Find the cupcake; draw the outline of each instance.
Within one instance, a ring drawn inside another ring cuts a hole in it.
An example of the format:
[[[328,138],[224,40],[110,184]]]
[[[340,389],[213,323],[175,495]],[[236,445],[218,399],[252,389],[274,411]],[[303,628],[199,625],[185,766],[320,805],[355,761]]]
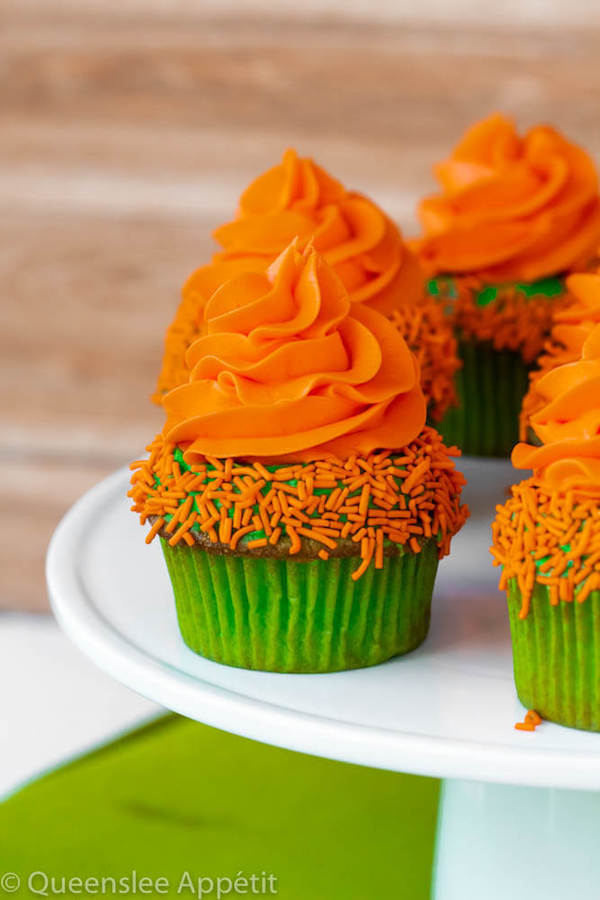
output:
[[[458,407],[450,410],[439,427],[447,442],[457,443],[465,452],[480,455],[507,455],[518,438],[519,410],[527,388],[529,368],[540,353],[550,330],[553,313],[568,302],[564,275],[588,266],[600,242],[600,208],[596,167],[588,155],[549,126],[536,126],[520,138],[512,121],[497,113],[470,128],[447,160],[434,168],[442,191],[421,201],[419,212],[424,235],[412,245],[430,279],[427,289],[443,303],[455,327],[463,367],[457,375]]]
[[[237,217],[214,232],[215,239],[222,249],[215,254],[211,263],[195,271],[183,287],[182,301],[166,336],[164,357],[155,395],[157,403],[166,392],[188,379],[184,353],[203,328],[203,308],[215,289],[234,274],[246,271],[264,272],[295,236],[301,250],[311,242],[332,267],[347,289],[351,300],[376,310],[392,320],[419,360],[423,387],[432,419],[438,421],[451,403],[456,402],[453,377],[459,363],[451,324],[446,321],[441,306],[425,293],[423,274],[413,255],[404,244],[398,228],[371,200],[346,188],[308,158],[299,158],[294,150],[287,150],[280,163],[258,177],[241,195]]]
[[[533,476],[512,488],[512,497],[499,508],[493,527],[493,556],[502,569],[500,588],[507,591],[517,693],[523,704],[548,719],[569,726],[596,731],[600,730],[600,681],[598,662],[600,635],[600,324],[587,337],[578,360],[555,368],[541,376],[536,386],[544,404],[531,418],[531,424],[542,445],[517,444],[511,457],[515,467],[533,470]]]
[[[300,251],[296,241],[265,272],[241,272],[225,282],[203,305],[203,331],[187,351],[188,381],[165,395],[166,426],[149,447],[149,458],[133,464],[131,498],[143,524],[150,523],[147,542],[159,534],[172,583],[182,637],[192,650],[213,660],[239,667],[284,672],[324,672],[372,665],[417,647],[427,635],[433,586],[439,558],[448,553],[451,537],[462,526],[468,511],[459,503],[463,480],[436,431],[425,425],[426,409],[416,359],[390,321],[364,303],[352,303],[340,278],[313,247]]]
[[[580,356],[585,341],[596,324],[600,323],[600,268],[596,272],[573,275],[566,279],[567,288],[571,301],[567,307],[556,310],[550,336],[544,346],[544,353],[537,359],[536,368],[529,374],[529,387],[522,406],[520,418],[520,440],[535,440],[535,435],[529,425],[529,419],[544,406],[544,398],[537,390],[537,383],[544,374],[557,366],[576,361]]]

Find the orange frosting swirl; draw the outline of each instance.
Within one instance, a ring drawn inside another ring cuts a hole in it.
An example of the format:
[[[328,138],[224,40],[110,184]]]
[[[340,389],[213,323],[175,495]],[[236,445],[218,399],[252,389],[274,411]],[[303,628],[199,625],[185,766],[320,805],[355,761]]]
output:
[[[387,315],[401,303],[412,303],[423,294],[423,275],[417,262],[404,244],[399,230],[375,203],[362,195],[348,190],[309,158],[300,158],[292,148],[285,152],[281,163],[268,170],[253,181],[241,196],[237,218],[214,231],[214,238],[224,250],[214,255],[212,263],[197,270],[188,280],[183,290],[184,294],[196,293],[203,305],[219,285],[236,274],[250,270],[263,272],[296,236],[301,250],[310,242],[334,269],[348,290],[351,300],[365,303]]]
[[[425,236],[414,244],[424,268],[433,273],[477,273],[488,282],[530,281],[571,270],[590,261],[600,241],[600,208],[596,167],[587,153],[548,126],[536,126],[520,138],[512,121],[496,113],[471,127],[447,159],[433,168],[443,192],[423,199],[419,211]]]
[[[549,371],[561,365],[576,361],[581,355],[585,341],[596,324],[600,323],[600,270],[593,273],[575,274],[566,279],[566,284],[570,301],[568,306],[560,307],[553,312],[553,324],[550,336],[544,347],[544,353],[537,359],[537,369],[530,373],[530,383],[528,391],[524,399],[520,419],[520,433],[522,438],[526,437],[529,421],[533,414],[543,407],[545,402],[537,388],[540,379]]]
[[[596,324],[600,323],[600,270],[592,273],[584,273],[571,275],[566,281],[567,289],[574,302],[563,308],[556,311],[553,317],[554,324],[551,333],[552,341],[561,344],[567,352],[579,356],[582,351],[584,343]]]
[[[164,431],[167,440],[184,445],[184,458],[190,465],[203,456],[282,457],[300,461],[403,447],[417,436],[425,424],[426,409],[416,361],[395,327],[379,313],[361,304],[352,304],[341,281],[313,247],[300,253],[295,243],[285,250],[266,273],[245,273],[235,277],[214,293],[205,307],[206,332],[187,351],[190,381],[170,391],[163,400],[168,419]]]
[[[544,445],[536,448],[526,444],[517,444],[512,453],[512,461],[516,468],[532,469],[535,477],[554,490],[572,490],[600,492],[600,325],[596,325],[585,341],[580,359],[555,368],[543,375],[536,384],[536,389],[546,403],[530,420],[531,425]]]

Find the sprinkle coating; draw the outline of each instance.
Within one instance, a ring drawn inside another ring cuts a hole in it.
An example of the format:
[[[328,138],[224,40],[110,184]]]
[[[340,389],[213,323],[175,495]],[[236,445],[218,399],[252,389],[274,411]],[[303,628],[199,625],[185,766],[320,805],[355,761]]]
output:
[[[528,615],[533,590],[536,583],[548,587],[551,606],[563,602],[584,602],[590,592],[600,589],[600,508],[598,496],[573,493],[558,493],[533,477],[512,487],[512,496],[505,504],[497,506],[497,516],[492,526],[493,542],[491,549],[495,565],[503,567],[499,585],[500,590],[506,589],[511,579],[516,579],[522,598],[521,619]]]
[[[399,452],[384,451],[345,459],[328,458],[307,463],[279,463],[273,465],[254,460],[205,458],[204,462],[188,466],[184,461],[181,447],[167,443],[161,434],[148,446],[149,458],[132,463],[131,496],[142,524],[152,522],[146,540],[148,544],[158,533],[173,547],[182,540],[190,546],[199,543],[217,552],[270,553],[274,550],[301,559],[316,556],[324,560],[334,555],[356,555],[361,558],[352,578],[357,580],[372,563],[377,570],[383,568],[384,557],[405,548],[418,554],[425,540],[435,539],[440,559],[449,552],[451,537],[461,528],[468,515],[468,507],[459,501],[464,478],[455,468],[453,459],[460,451],[445,447],[437,431],[426,426],[417,438]]]
[[[449,407],[457,405],[458,401],[454,381],[454,375],[461,365],[457,352],[457,342],[450,324],[445,316],[441,305],[432,299],[425,298],[411,304],[403,304],[392,311],[390,318],[404,338],[419,363],[421,375],[421,386],[427,400],[430,416],[435,421],[440,421]]]
[[[567,293],[551,299],[543,295],[527,296],[513,284],[498,285],[496,299],[484,306],[479,305],[476,299],[486,285],[479,276],[466,275],[439,280],[439,295],[456,327],[466,337],[483,342],[490,341],[496,350],[509,350],[520,353],[525,363],[532,363],[542,350],[551,328],[554,314],[572,301]]]

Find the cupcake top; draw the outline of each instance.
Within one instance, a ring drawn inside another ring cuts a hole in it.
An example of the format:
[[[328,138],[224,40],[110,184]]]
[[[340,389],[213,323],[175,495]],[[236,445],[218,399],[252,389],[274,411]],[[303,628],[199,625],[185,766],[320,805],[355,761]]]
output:
[[[259,176],[241,195],[237,217],[216,230],[213,235],[223,252],[216,253],[211,264],[196,271],[185,285],[184,292],[197,291],[205,296],[238,271],[264,271],[278,254],[296,237],[301,250],[310,241],[341,278],[352,301],[365,303],[383,313],[388,313],[402,300],[410,303],[422,294],[422,275],[416,261],[404,244],[399,230],[375,203],[361,194],[348,190],[309,158],[300,158],[292,148],[284,153],[282,162]]]
[[[519,136],[512,121],[495,113],[469,129],[447,159],[433,169],[442,191],[424,199],[418,208],[425,235],[414,244],[422,265],[430,273],[476,274],[489,283],[520,281],[529,282],[565,272],[589,262],[600,242],[600,211],[597,171],[589,155],[549,126],[541,125],[531,128],[523,137]]]
[[[444,446],[438,433],[425,425],[426,408],[416,360],[392,322],[365,304],[353,303],[337,274],[311,245],[301,251],[294,241],[266,272],[240,272],[214,292],[205,305],[203,334],[187,350],[189,380],[168,393],[163,401],[168,420],[163,431],[149,446],[150,456],[133,464],[131,496],[142,523],[152,522],[148,542],[158,533],[171,545],[198,543],[211,552],[327,559],[331,556],[360,556],[353,578],[359,578],[369,565],[383,569],[385,555],[421,551],[425,543],[433,545],[440,557],[449,552],[450,541],[469,513],[459,500],[464,479],[451,460],[459,451]]]
[[[571,490],[600,496],[600,325],[596,325],[584,342],[580,359],[554,368],[542,376],[537,383],[537,390],[544,402],[543,407],[530,418],[530,424],[542,443],[538,448],[520,442],[513,450],[512,461],[516,468],[532,469],[535,477],[552,490],[565,492]]]
[[[416,361],[400,334],[386,318],[363,304],[352,304],[339,278],[312,246],[300,253],[296,241],[282,253],[267,272],[238,274],[214,293],[204,308],[205,334],[197,339],[186,353],[190,380],[167,394],[163,402],[168,417],[164,435],[169,442],[186,444],[184,458],[188,463],[208,454],[217,457],[236,456],[303,460],[370,452],[376,448],[401,447],[417,436],[425,424],[426,410]]]
[[[242,194],[236,219],[215,230],[214,236],[221,247],[210,263],[197,269],[184,284],[181,304],[166,336],[164,357],[154,398],[159,404],[166,392],[187,380],[188,374],[185,359],[187,348],[205,329],[204,306],[217,288],[237,274],[265,271],[294,238],[300,252],[310,243],[323,257],[343,282],[351,300],[389,316],[419,359],[422,381],[432,416],[438,420],[455,399],[454,374],[459,365],[455,337],[440,305],[426,295],[422,271],[414,256],[407,248],[397,227],[373,201],[358,193],[347,189],[310,159],[300,158],[294,150],[287,150],[280,163],[258,177]]]
[[[519,444],[513,449],[512,460],[514,467],[533,470],[533,476],[512,488],[512,497],[503,505],[498,507],[493,529],[493,553],[496,563],[504,568],[499,586],[505,587],[510,579],[515,578],[522,596],[521,617],[526,617],[535,584],[548,586],[551,604],[576,600],[582,603],[591,591],[600,588],[600,394],[600,325],[596,325],[585,341],[579,360],[555,368],[542,376],[536,386],[543,400],[543,406],[530,420],[542,446]]]
[[[596,324],[600,324],[600,272],[571,275],[566,281],[569,301],[567,306],[555,310],[550,337],[545,346],[543,355],[538,358],[536,370],[531,373],[529,390],[523,402],[520,423],[521,438],[525,440],[531,417],[544,406],[545,401],[537,386],[540,380],[548,371],[566,363],[575,362],[580,356],[586,339]]]

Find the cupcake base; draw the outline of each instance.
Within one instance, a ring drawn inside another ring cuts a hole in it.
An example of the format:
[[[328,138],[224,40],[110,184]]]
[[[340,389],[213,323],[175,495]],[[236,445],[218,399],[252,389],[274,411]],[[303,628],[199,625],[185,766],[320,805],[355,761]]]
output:
[[[514,578],[509,584],[508,603],[513,651],[514,675],[519,700],[529,709],[534,709],[544,718],[570,727],[600,732],[600,591],[592,591],[583,602],[562,602],[556,606],[551,606],[548,588],[540,584],[535,585],[527,618],[519,619],[521,596]]]
[[[431,599],[438,563],[435,541],[427,540],[419,554],[406,552],[387,557],[382,571],[370,566],[356,582],[350,576],[357,566],[357,556],[333,557],[326,561],[260,557],[208,552],[201,545],[172,547],[160,538],[173,587],[181,636],[190,649],[209,659],[232,666],[265,671],[306,673],[330,672],[374,665],[420,646],[427,634],[430,620]]]
[[[496,350],[491,343],[460,339],[458,349],[463,366],[454,376],[459,406],[449,409],[437,427],[447,445],[457,445],[465,454],[482,456],[507,457],[519,438],[519,417],[522,401],[527,390],[529,369],[519,353],[506,350]]]

